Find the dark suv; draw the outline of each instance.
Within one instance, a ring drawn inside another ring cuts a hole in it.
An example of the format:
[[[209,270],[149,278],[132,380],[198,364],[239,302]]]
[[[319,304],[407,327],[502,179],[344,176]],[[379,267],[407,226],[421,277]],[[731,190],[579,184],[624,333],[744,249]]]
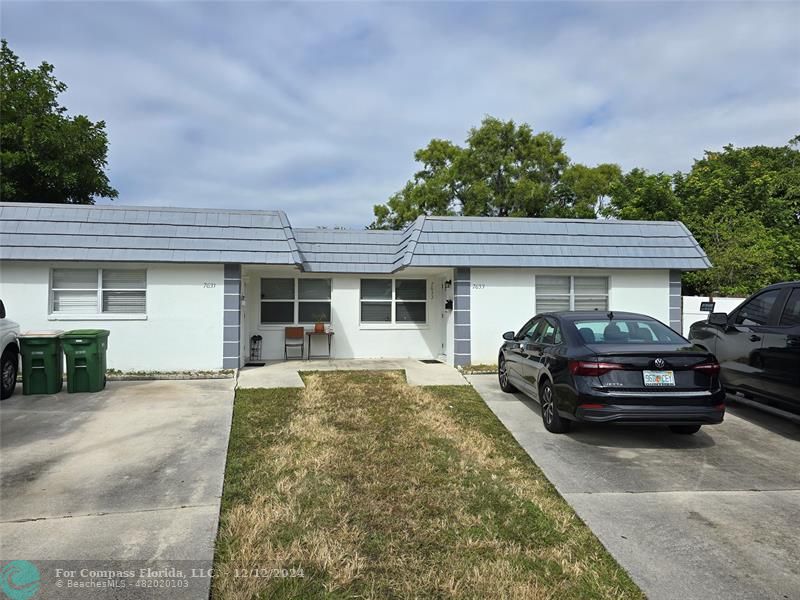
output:
[[[728,391],[738,391],[751,398],[768,402],[780,408],[800,413],[800,281],[770,285],[750,297],[730,313],[712,313],[706,321],[694,323],[690,328],[689,339],[695,344],[703,347],[715,354],[721,366],[721,380]]]

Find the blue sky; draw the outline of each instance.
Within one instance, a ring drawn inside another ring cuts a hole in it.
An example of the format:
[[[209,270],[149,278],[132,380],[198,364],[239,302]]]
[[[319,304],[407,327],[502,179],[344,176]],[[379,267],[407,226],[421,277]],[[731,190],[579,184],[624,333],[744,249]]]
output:
[[[727,143],[781,145],[800,132],[800,48],[796,31],[800,18],[800,3],[656,2],[435,3],[91,2],[3,1],[0,30],[13,49],[29,66],[47,59],[69,88],[61,100],[71,113],[106,121],[110,140],[109,175],[120,196],[117,204],[284,209],[295,226],[364,226],[372,220],[372,207],[402,187],[414,171],[413,152],[436,136],[460,142],[485,114],[523,122],[566,138],[568,154],[578,163],[610,162],[668,172],[690,169],[692,160]]]

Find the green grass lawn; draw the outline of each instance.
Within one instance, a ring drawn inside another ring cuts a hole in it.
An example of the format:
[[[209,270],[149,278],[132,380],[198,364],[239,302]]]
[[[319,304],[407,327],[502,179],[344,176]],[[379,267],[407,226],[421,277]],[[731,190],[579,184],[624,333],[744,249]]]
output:
[[[560,496],[470,386],[416,388],[407,385],[402,372],[336,372],[304,374],[306,389],[240,389],[236,395],[215,564],[214,599],[286,598],[643,598],[643,594]]]

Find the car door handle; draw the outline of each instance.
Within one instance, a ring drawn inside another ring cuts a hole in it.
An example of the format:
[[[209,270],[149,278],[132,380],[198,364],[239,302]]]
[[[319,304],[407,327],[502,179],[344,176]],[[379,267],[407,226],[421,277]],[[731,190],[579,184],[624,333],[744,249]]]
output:
[[[753,334],[748,338],[751,339],[749,340],[754,342],[759,341],[762,339],[761,337],[755,334]]]
[[[800,336],[788,336],[787,339],[787,346],[796,347],[800,347]]]

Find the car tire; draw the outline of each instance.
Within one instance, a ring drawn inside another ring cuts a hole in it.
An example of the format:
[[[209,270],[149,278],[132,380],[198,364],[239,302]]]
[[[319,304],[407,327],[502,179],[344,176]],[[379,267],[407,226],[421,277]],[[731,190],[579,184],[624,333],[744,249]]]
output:
[[[675,434],[690,435],[696,433],[701,429],[701,425],[672,425],[668,428]]]
[[[571,422],[561,417],[558,412],[553,387],[550,381],[546,380],[541,383],[539,390],[539,399],[541,410],[542,418],[545,428],[552,433],[565,433],[569,431],[571,426]]]
[[[18,354],[14,348],[8,348],[2,354],[0,358],[0,399],[5,399],[9,397],[13,394],[15,389],[18,369]]]
[[[501,390],[507,393],[513,393],[519,391],[509,382],[506,359],[501,355],[498,361],[498,379]]]

